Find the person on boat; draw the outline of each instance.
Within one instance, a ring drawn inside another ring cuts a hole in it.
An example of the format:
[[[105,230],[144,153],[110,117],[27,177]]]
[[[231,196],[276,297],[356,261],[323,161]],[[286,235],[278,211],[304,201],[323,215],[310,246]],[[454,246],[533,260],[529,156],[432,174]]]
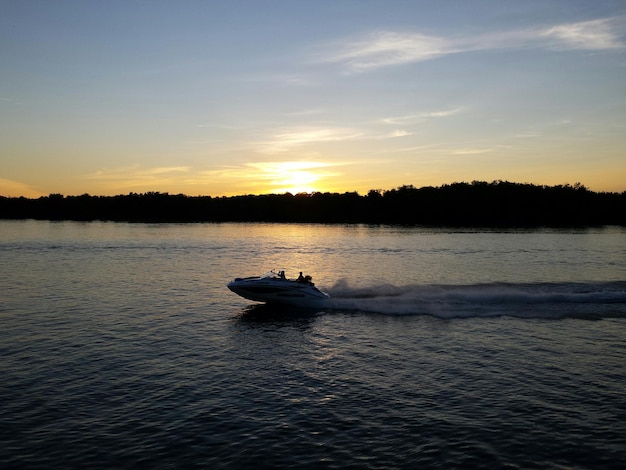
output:
[[[309,275],[303,276],[303,274],[301,271],[300,274],[297,280],[297,282],[310,285],[314,285],[312,281],[312,277]]]
[[[285,271],[283,270],[282,269],[279,273],[280,278],[284,280],[285,278]]]

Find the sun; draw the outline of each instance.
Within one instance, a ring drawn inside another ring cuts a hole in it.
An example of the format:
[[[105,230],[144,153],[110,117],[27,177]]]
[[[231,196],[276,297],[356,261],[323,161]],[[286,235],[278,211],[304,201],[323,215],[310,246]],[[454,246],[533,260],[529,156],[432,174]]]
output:
[[[281,192],[289,192],[293,194],[315,192],[317,189],[314,184],[321,178],[310,171],[287,171],[284,178],[277,180],[276,184],[281,187],[276,191]]]
[[[260,171],[254,177],[265,180],[265,186],[269,187],[269,191],[275,193],[284,193],[288,192],[293,194],[304,193],[310,193],[322,190],[320,185],[323,179],[336,175],[323,170],[333,164],[305,161],[287,161],[285,162],[261,162],[253,163],[249,165]]]

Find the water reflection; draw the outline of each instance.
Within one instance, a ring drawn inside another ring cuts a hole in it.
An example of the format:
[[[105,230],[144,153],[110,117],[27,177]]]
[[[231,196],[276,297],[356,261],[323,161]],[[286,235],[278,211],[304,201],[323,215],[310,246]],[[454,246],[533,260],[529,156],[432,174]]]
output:
[[[301,308],[289,305],[254,304],[245,307],[237,314],[237,318],[240,322],[252,324],[257,323],[266,323],[281,322],[307,324],[312,323],[317,316],[326,313],[317,309]]]

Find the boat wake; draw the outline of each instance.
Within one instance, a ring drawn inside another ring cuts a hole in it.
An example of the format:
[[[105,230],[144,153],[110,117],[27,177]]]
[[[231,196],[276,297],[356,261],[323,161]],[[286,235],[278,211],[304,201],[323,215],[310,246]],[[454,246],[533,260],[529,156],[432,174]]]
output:
[[[331,297],[329,306],[334,310],[369,312],[396,315],[410,315],[421,314],[444,318],[512,316],[526,318],[581,318],[596,319],[614,317],[626,317],[626,282],[621,281],[604,283],[534,283],[520,284],[502,283],[463,285],[409,285],[405,286],[383,285],[360,287],[353,287],[345,280],[341,280],[328,290]]]

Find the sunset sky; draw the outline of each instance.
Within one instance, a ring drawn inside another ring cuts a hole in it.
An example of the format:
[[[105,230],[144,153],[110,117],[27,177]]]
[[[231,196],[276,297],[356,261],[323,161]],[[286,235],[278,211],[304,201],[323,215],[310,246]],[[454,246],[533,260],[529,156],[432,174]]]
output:
[[[475,180],[503,180],[548,185],[580,182],[594,191],[626,191],[626,1],[622,0],[473,0],[403,1],[397,0],[101,1],[3,0],[0,8],[0,195],[36,197],[50,193],[108,195],[153,191],[216,196],[224,195],[322,191],[367,193],[369,189],[391,189],[408,183],[417,187]]]

